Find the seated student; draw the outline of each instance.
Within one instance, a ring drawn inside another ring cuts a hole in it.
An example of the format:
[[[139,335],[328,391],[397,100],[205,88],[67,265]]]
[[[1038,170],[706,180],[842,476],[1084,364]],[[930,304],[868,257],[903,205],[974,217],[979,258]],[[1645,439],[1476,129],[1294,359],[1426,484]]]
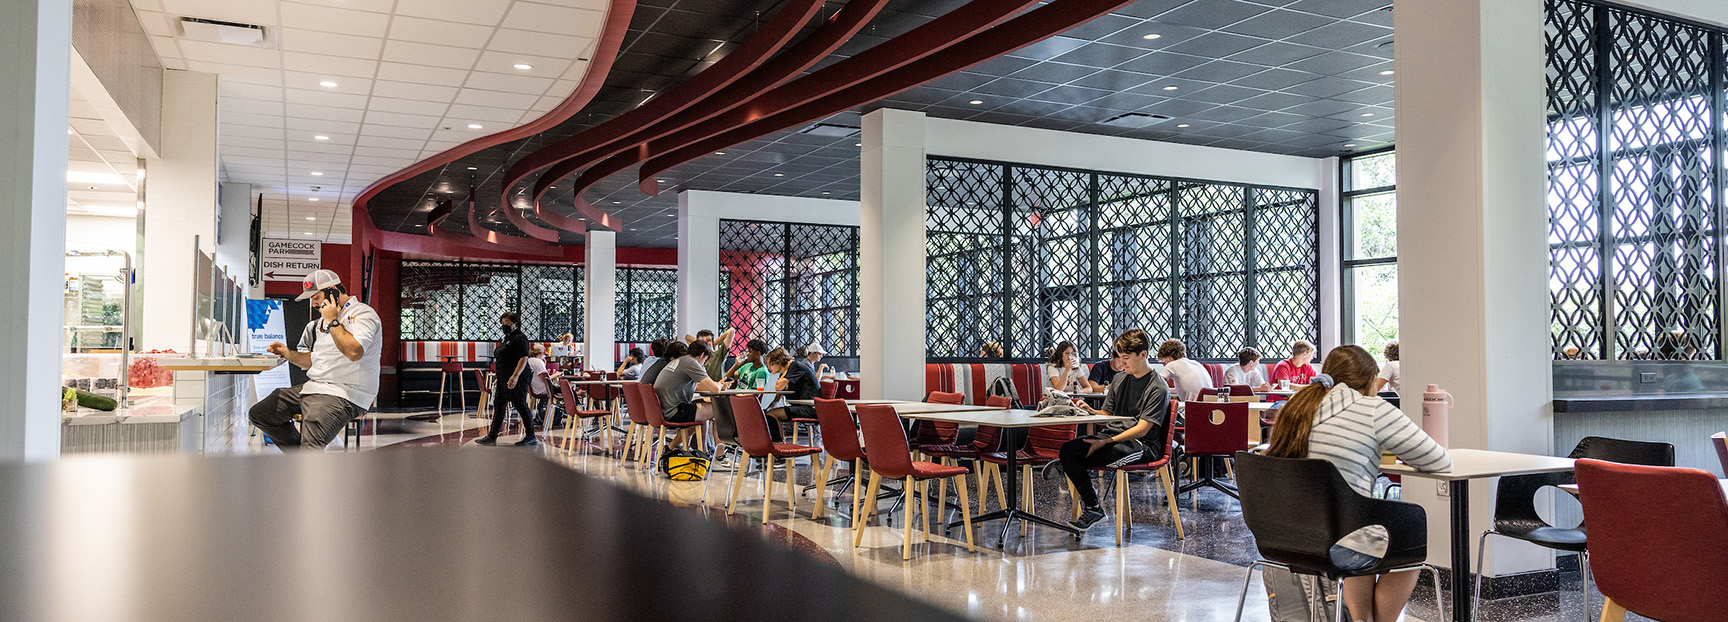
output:
[[[1081,369],[1077,349],[1072,342],[1064,341],[1058,345],[1042,367],[1044,389],[1071,393],[1091,388],[1086,383],[1086,373]]]
[[[980,353],[980,357],[985,358],[991,358],[996,359],[1005,358],[1001,344],[997,342],[987,342],[982,347]]]
[[[1158,360],[1164,364],[1159,370],[1159,375],[1164,378],[1173,378],[1175,391],[1181,401],[1185,402],[1197,400],[1201,390],[1214,388],[1209,371],[1201,364],[1186,357],[1186,347],[1180,340],[1170,339],[1160,345],[1157,354]]]
[[[534,411],[533,416],[537,425],[543,425],[551,403],[549,391],[550,386],[547,363],[545,359],[546,349],[543,344],[535,343],[530,347],[530,356],[526,363],[526,369],[530,375],[529,394],[530,408]]]
[[[1088,529],[1105,516],[1088,473],[1089,467],[1118,466],[1154,461],[1162,456],[1167,429],[1170,422],[1169,397],[1165,384],[1148,364],[1149,336],[1141,329],[1130,329],[1115,339],[1114,348],[1117,358],[1124,361],[1126,367],[1109,386],[1102,408],[1092,413],[1134,417],[1134,422],[1112,421],[1099,425],[1097,434],[1069,441],[1060,448],[1059,465],[1079,495],[1083,511],[1071,524],[1080,529]]]
[[[835,379],[837,370],[821,361],[828,352],[818,343],[812,343],[804,348],[804,358],[816,375],[818,381]]]
[[[1381,452],[1392,452],[1416,470],[1425,472],[1444,471],[1452,467],[1449,453],[1399,410],[1369,391],[1377,370],[1375,360],[1361,347],[1349,345],[1335,348],[1324,361],[1324,373],[1312,377],[1313,382],[1296,393],[1283,408],[1270,437],[1268,455],[1291,458],[1318,458],[1332,463],[1356,492],[1369,496],[1381,468]],[[1415,587],[1418,572],[1344,578],[1342,598],[1355,620],[1390,622],[1397,620]],[[1347,535],[1332,547],[1333,562],[1346,570],[1369,567],[1378,561],[1388,547],[1388,534],[1383,526],[1369,526]]]
[[[1093,391],[1103,391],[1113,380],[1116,375],[1126,369],[1127,364],[1125,358],[1119,355],[1114,355],[1109,359],[1093,364],[1088,377],[1088,381]]]
[[[695,395],[696,391],[719,391],[719,385],[707,376],[706,361],[710,354],[706,343],[698,341],[687,344],[673,341],[666,346],[665,358],[672,361],[659,373],[653,383],[654,390],[659,399],[663,417],[668,423],[686,423],[711,419],[714,414],[713,404],[706,400],[698,402]],[[681,449],[690,435],[701,432],[701,427],[681,428],[672,446]]]
[[[1256,348],[1248,347],[1238,352],[1238,364],[1224,368],[1224,385],[1247,385],[1258,391],[1263,391],[1271,388],[1265,372],[1265,366],[1260,364],[1261,354]]]
[[[1383,354],[1387,362],[1380,366],[1380,371],[1374,382],[1373,392],[1390,391],[1398,394],[1401,389],[1401,372],[1399,360],[1399,340],[1392,340],[1384,347]]]
[[[775,390],[792,392],[784,398],[794,400],[808,400],[820,397],[821,389],[816,373],[808,361],[794,359],[782,349],[776,348],[765,356],[767,371],[780,377],[776,382]],[[810,406],[779,402],[784,405],[769,410],[767,414],[775,419],[783,421],[793,418],[816,418],[814,408]],[[777,442],[781,434],[779,425],[770,426],[772,434]]]
[[[621,363],[617,371],[619,379],[624,380],[635,380],[639,378],[643,371],[642,361],[645,355],[640,348],[632,348]]]
[[[752,339],[747,342],[744,356],[739,357],[733,367],[725,373],[725,378],[739,388],[755,388],[766,379],[768,373],[763,358],[766,354],[768,349],[766,343],[760,339]]]
[[[668,347],[675,341],[666,339],[657,339],[650,343],[650,357],[639,377],[639,383],[652,384],[656,381],[658,376],[669,363],[671,358],[665,354]]]
[[[1315,354],[1315,347],[1305,340],[1293,341],[1290,357],[1274,366],[1271,372],[1270,379],[1271,383],[1278,383],[1287,379],[1293,384],[1308,384],[1317,373],[1310,364]]]
[[[724,359],[729,356],[735,330],[728,328],[717,337],[711,330],[705,329],[699,330],[696,336],[685,335],[684,340],[687,344],[699,341],[704,342],[711,354],[706,367],[710,378],[718,383],[724,380]]]

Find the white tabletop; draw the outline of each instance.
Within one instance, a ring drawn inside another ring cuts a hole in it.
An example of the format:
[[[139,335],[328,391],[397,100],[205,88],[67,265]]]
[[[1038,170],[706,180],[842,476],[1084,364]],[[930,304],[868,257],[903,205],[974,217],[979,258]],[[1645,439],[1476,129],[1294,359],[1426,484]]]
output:
[[[574,385],[621,385],[628,382],[636,382],[631,380],[568,380],[569,384]]]
[[[968,411],[932,412],[909,412],[896,405],[895,409],[903,418],[977,425],[985,425],[1006,428],[1022,428],[1077,424],[1103,423],[1114,421],[1127,421],[1133,419],[1129,417],[1095,415],[1087,415],[1067,417],[1034,417],[1037,411],[1024,409],[1003,409]]]
[[[704,396],[733,396],[756,395],[788,395],[792,393],[791,391],[779,391],[744,389],[728,389],[719,391],[697,391],[698,394]]]
[[[981,411],[1000,411],[1005,409],[983,405],[971,404],[949,404],[918,402],[907,402],[902,404],[892,404],[900,414],[905,415],[911,413],[934,414]]]
[[[861,404],[870,405],[884,405],[907,404],[913,404],[918,402],[907,401],[903,400],[890,400],[882,399],[868,400],[861,399],[857,400],[844,400],[849,407]],[[805,400],[797,399],[791,399],[786,402],[796,405],[808,405],[812,406],[816,403],[814,399]]]
[[[1271,389],[1264,391],[1256,391],[1255,394],[1267,395],[1292,396],[1300,389]]]
[[[1471,449],[1451,449],[1452,467],[1449,471],[1429,473],[1417,471],[1406,464],[1400,463],[1381,466],[1381,472],[1411,477],[1449,481],[1556,472],[1573,471],[1575,459],[1568,458]]]

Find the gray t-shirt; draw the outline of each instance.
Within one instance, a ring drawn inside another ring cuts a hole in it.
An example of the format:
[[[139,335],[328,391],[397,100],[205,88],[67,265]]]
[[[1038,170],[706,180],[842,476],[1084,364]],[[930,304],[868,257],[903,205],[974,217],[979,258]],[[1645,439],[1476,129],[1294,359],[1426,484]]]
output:
[[[693,402],[696,385],[699,381],[708,377],[705,367],[692,357],[684,356],[666,365],[654,380],[653,385],[662,407],[663,416],[670,417],[676,413],[679,406]]]

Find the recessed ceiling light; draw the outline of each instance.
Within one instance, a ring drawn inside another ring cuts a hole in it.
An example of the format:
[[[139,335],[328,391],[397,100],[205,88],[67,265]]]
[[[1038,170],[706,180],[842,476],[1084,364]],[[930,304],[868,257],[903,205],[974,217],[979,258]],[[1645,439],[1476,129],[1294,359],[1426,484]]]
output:
[[[1171,86],[1166,86],[1162,88],[1162,90],[1169,91],[1179,90],[1179,87],[1175,85],[1169,85]]]
[[[331,81],[320,81],[320,86],[328,88],[337,87],[338,83]]]
[[[556,186],[549,186],[548,189],[556,189]]]
[[[827,191],[823,191],[822,194],[824,195],[828,195],[832,193],[828,191]]]
[[[785,175],[781,173],[775,173],[774,176],[777,177],[782,177]]]
[[[315,197],[311,197],[307,199],[309,200],[308,201],[316,202],[322,200],[319,198]]]
[[[483,126],[479,124],[468,124],[468,128],[471,129],[482,129]]]
[[[1190,124],[1179,124],[1175,126],[1178,128],[1185,128],[1190,127]]]
[[[861,147],[861,143],[855,143],[855,147]]]
[[[1394,75],[1396,70],[1385,70],[1380,72],[1379,71],[1379,75],[1386,76]]]
[[[467,170],[474,171],[472,170],[477,170],[477,167],[472,166],[469,166],[468,168],[467,166]]]
[[[304,218],[307,220],[310,221],[314,221],[317,219],[316,218],[312,216],[309,216]]]
[[[658,183],[665,183],[665,180],[663,179],[658,179],[658,177],[655,181]]]
[[[116,184],[124,183],[124,178],[119,175],[110,173],[99,173],[79,171],[68,171],[67,176],[67,181],[75,183]]]
[[[1145,34],[1142,38],[1146,40],[1155,40],[1160,38],[1162,36],[1159,34]]]
[[[612,201],[613,204],[621,204],[621,201]]]
[[[971,105],[980,105],[985,102],[981,100],[972,100],[968,102]]]
[[[725,155],[725,152],[721,151],[718,151],[713,154],[717,155]]]
[[[311,235],[316,235],[315,233],[311,232],[304,232],[304,235],[313,236]]]
[[[516,69],[521,70],[529,70],[533,68],[532,65],[525,63],[517,63],[512,66]]]
[[[1374,113],[1368,112],[1367,113],[1363,113],[1359,116],[1366,117],[1370,117],[1374,116]]]
[[[315,135],[313,139],[323,141],[330,139],[329,136],[321,135]]]
[[[1343,146],[1347,148],[1351,147],[1355,147],[1358,145],[1355,143],[1348,143],[1343,145]]]
[[[419,228],[425,226],[422,224],[416,224],[415,227]]]
[[[314,171],[310,173],[310,175],[315,176],[323,176],[324,173],[316,171]]]

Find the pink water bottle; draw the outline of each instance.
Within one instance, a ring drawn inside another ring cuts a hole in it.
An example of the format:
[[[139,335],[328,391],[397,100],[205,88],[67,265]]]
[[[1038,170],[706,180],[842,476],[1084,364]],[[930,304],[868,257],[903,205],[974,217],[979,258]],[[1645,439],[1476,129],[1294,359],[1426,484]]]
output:
[[[1423,394],[1421,427],[1427,434],[1444,447],[1449,447],[1448,432],[1449,409],[1453,401],[1451,395],[1436,384],[1429,384]]]

